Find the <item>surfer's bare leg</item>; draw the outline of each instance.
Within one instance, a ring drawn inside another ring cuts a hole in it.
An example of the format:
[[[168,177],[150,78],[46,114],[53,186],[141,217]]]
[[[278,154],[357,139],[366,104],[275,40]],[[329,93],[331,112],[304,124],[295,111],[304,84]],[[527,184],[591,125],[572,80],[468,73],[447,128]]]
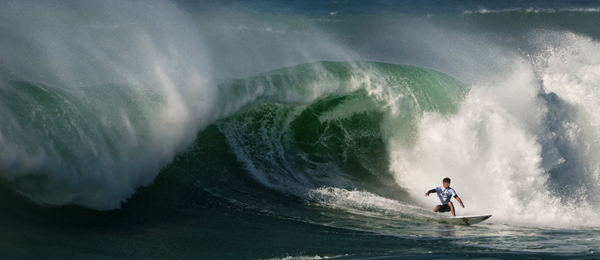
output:
[[[433,211],[434,212],[438,212],[440,209],[440,205],[439,205],[435,207]]]
[[[448,202],[448,204],[451,210],[452,215],[455,216],[455,209],[452,202]]]

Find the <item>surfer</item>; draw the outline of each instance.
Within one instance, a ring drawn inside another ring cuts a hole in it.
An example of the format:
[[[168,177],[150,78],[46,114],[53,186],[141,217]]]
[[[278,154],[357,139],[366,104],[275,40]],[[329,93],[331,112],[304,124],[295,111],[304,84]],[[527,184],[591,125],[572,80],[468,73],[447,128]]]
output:
[[[430,193],[437,193],[438,196],[442,204],[435,207],[433,211],[436,212],[446,212],[450,211],[454,217],[455,215],[455,209],[453,203],[450,201],[452,196],[458,201],[464,209],[464,204],[458,196],[453,188],[450,188],[450,184],[451,182],[450,178],[443,178],[443,187],[439,187],[430,190],[426,192],[425,196],[429,196]]]

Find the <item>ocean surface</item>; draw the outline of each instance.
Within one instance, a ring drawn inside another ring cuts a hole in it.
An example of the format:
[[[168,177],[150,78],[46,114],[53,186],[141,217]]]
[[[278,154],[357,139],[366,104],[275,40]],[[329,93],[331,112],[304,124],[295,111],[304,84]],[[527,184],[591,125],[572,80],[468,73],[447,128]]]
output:
[[[0,0],[0,259],[469,259],[590,259],[600,257],[600,1],[421,1],[359,0],[251,1],[18,1]],[[423,196],[427,190],[440,186],[447,176],[466,207],[457,207],[457,215],[492,214],[491,219],[474,226],[455,226],[442,223],[451,213],[433,213],[438,196]]]

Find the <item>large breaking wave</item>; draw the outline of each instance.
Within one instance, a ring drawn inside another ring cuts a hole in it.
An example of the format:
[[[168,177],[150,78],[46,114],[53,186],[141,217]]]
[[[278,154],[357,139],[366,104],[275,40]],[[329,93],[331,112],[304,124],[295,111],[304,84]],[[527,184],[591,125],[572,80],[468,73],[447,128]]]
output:
[[[576,27],[575,32],[535,26],[555,17],[546,12],[534,15],[520,9],[511,11],[468,13],[462,16],[424,18],[374,13],[358,31],[347,30],[363,18],[354,16],[340,17],[278,16],[240,14],[225,22],[215,15],[201,12],[192,20],[177,6],[166,2],[121,3],[108,1],[83,5],[75,3],[6,3],[2,15],[0,105],[0,176],[5,186],[37,203],[49,205],[74,204],[101,210],[117,208],[141,187],[151,184],[160,171],[173,162],[205,149],[230,150],[252,179],[267,189],[321,205],[361,211],[409,210],[409,214],[420,214],[436,202],[421,195],[448,176],[468,207],[462,213],[492,213],[499,222],[516,218],[525,224],[597,224],[600,172],[599,157],[598,70],[600,48],[589,26]],[[493,33],[515,29],[509,25],[487,32],[484,23],[524,16],[535,30],[524,29],[508,40]],[[225,147],[212,147],[207,132],[217,132],[225,138]],[[483,28],[453,28],[453,22],[468,25],[472,18]],[[212,162],[198,160],[187,167],[201,169]],[[383,23],[394,33],[369,32]],[[561,11],[558,16],[569,22],[571,11]],[[355,60],[373,60],[386,62],[360,62]],[[201,174],[225,174],[207,171]]]

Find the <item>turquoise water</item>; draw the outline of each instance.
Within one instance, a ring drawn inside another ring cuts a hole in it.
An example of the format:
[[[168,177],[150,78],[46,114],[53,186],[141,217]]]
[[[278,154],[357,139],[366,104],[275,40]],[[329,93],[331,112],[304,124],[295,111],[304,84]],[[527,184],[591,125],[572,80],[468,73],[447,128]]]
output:
[[[460,3],[322,2],[282,3],[269,1],[245,2],[73,2],[51,3],[1,1],[0,6],[0,144],[0,259],[386,259],[507,258],[528,259],[599,258],[600,225],[598,219],[600,192],[598,85],[600,79],[599,4],[591,2],[546,2]],[[457,210],[458,215],[493,214],[492,218],[475,226],[453,226],[442,223],[446,214],[432,213],[438,198],[422,196],[428,190],[440,185],[447,176],[466,206]]]

